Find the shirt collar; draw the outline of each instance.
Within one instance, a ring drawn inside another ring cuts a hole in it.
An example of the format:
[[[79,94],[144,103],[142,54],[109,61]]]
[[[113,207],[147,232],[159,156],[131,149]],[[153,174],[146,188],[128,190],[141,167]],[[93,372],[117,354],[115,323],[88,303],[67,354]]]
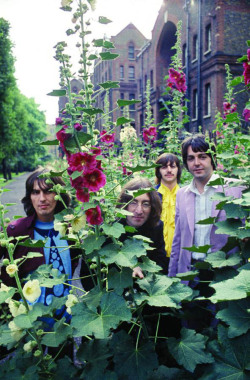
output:
[[[177,184],[176,184],[172,190],[171,190],[166,186],[162,183],[161,183],[158,189],[158,192],[161,194],[168,193],[172,193],[172,194],[176,193],[179,188],[178,182]]]
[[[207,189],[213,187],[211,188],[217,189],[218,187],[218,185],[216,185],[208,186],[210,182],[212,182],[216,180],[216,179],[220,177],[219,176],[218,174],[213,173],[209,180],[205,186],[204,189],[204,193]],[[186,191],[188,190],[194,193],[198,193],[196,192],[198,191],[195,184],[194,177],[191,182],[188,186],[186,190]]]

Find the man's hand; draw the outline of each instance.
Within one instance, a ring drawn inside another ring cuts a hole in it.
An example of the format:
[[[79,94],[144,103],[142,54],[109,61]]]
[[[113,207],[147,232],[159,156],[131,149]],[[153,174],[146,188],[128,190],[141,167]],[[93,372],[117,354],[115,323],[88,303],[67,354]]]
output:
[[[145,278],[144,277],[142,270],[139,266],[137,268],[136,266],[133,270],[132,277],[137,277],[141,279]]]

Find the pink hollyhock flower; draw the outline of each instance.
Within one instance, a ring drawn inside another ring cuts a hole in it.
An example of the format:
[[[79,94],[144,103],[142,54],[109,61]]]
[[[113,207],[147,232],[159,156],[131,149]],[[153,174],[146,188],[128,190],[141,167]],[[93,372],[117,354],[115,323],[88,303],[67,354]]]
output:
[[[230,111],[231,107],[231,104],[228,102],[223,102],[223,108],[225,112]]]
[[[80,189],[77,189],[76,192],[76,197],[79,201],[84,202],[89,202],[90,195],[89,194],[88,189],[84,188]]]
[[[88,209],[86,212],[86,218],[87,222],[91,224],[92,225],[100,225],[103,221],[103,219],[101,215],[101,211],[100,206],[96,206],[95,208]]]
[[[100,136],[101,136],[101,140],[102,142],[107,144],[110,145],[114,143],[115,139],[115,133],[107,134],[107,132],[108,131],[105,130],[101,131]]]
[[[105,186],[106,182],[106,177],[105,175],[102,171],[98,169],[94,169],[93,171],[89,171],[84,174],[83,181],[83,186],[94,192],[99,191],[99,189]]]
[[[250,66],[249,62],[250,64],[249,60],[248,62],[243,62],[244,71],[243,73],[245,84],[246,85],[250,84]]]
[[[181,71],[179,72],[172,68],[170,68],[169,71],[169,77],[167,81],[167,85],[172,88],[178,90],[178,91],[183,93],[185,92],[187,88],[186,85],[186,81],[185,74]]]
[[[90,150],[93,155],[97,156],[102,154],[101,148],[99,147],[91,147]]]
[[[71,134],[68,133],[67,134],[65,130],[69,127],[66,125],[64,125],[56,134],[56,138],[62,143],[67,139],[72,136],[71,135]]]
[[[219,163],[217,165],[217,170],[224,170],[224,165]]]
[[[224,136],[220,131],[216,131],[216,136],[219,138],[224,138]]]
[[[56,118],[55,124],[58,125],[62,125],[63,123],[63,119],[61,117],[57,117],[59,118]]]
[[[75,122],[74,127],[77,131],[81,131],[83,128],[83,127],[80,123],[76,123]]]
[[[151,125],[148,129],[146,128],[143,129],[143,139],[146,144],[151,143],[156,140],[157,135],[157,131],[156,127],[152,126]]]
[[[243,111],[243,114],[242,114],[246,122],[250,122],[250,109],[245,108]],[[248,49],[249,50],[250,52],[250,49]]]
[[[80,176],[74,179],[70,178],[70,180],[72,187],[76,189],[77,190],[81,189],[80,190],[83,188],[83,178],[84,177]]]
[[[79,153],[72,154],[69,158],[68,163],[71,170],[76,171],[82,171],[83,169],[88,170],[92,170],[96,167],[97,163],[95,157],[85,152],[77,152]]]

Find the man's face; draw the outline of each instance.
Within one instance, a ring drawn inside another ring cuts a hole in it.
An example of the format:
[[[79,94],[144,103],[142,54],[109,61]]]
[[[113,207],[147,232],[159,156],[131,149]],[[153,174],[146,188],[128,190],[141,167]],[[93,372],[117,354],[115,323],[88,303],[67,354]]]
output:
[[[33,190],[31,194],[31,201],[37,215],[37,219],[43,222],[50,222],[54,220],[54,213],[57,202],[55,199],[55,193],[50,191],[47,188],[41,189],[38,184],[38,180],[34,181]]]
[[[127,216],[127,224],[133,227],[137,228],[142,226],[148,219],[151,212],[151,204],[149,195],[146,193],[139,196],[129,203],[127,210],[134,214],[131,216]]]
[[[171,165],[169,161],[167,164],[163,166],[159,169],[161,176],[161,181],[164,185],[168,187],[169,186],[175,185],[177,184],[177,180],[178,168],[176,164],[177,163],[172,163]]]
[[[193,175],[194,179],[201,183],[206,184],[209,180],[211,176],[213,173],[213,168],[211,158],[204,152],[195,152],[193,151],[191,146],[189,146],[187,152],[187,164],[189,172]]]

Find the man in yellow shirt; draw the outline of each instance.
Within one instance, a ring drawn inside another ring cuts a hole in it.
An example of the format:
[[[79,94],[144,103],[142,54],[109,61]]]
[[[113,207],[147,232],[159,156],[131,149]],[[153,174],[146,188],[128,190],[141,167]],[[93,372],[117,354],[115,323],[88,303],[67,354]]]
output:
[[[156,188],[159,194],[162,201],[162,208],[161,219],[164,224],[164,229],[163,231],[164,235],[165,247],[168,257],[170,257],[171,250],[175,227],[175,212],[176,194],[179,188],[178,184],[180,180],[181,174],[181,169],[180,162],[177,156],[173,154],[169,153],[164,153],[158,157],[155,163],[161,165],[161,166],[156,167],[155,172],[156,177],[155,181],[157,185]]]

